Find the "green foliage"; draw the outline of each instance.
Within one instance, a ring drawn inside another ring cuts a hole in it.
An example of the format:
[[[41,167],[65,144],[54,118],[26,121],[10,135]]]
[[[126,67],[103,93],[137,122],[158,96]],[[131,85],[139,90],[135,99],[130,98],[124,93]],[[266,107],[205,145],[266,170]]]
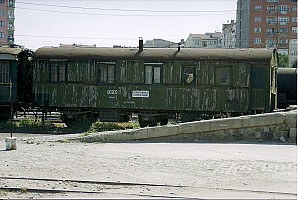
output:
[[[88,131],[89,133],[96,132],[110,131],[115,130],[119,130],[132,129],[139,128],[139,124],[137,123],[121,123],[103,122],[98,122],[100,121],[93,123],[89,130]]]
[[[0,131],[22,132],[37,133],[57,134],[74,133],[82,133],[86,136],[91,133],[115,130],[119,130],[132,129],[139,128],[139,123],[130,123],[132,122],[124,123],[101,122],[97,121],[91,125],[86,123],[80,122],[82,123],[77,123],[75,127],[64,127],[64,124],[59,123],[43,122],[40,120],[28,119],[17,121],[10,121],[0,122]]]
[[[25,120],[15,121],[6,121],[0,122],[0,130],[11,131],[16,132],[20,131],[27,132],[32,132],[30,133],[37,132],[43,132],[41,133],[48,132],[58,130],[59,128],[57,125],[49,122],[42,122],[41,120],[27,119],[23,119]]]
[[[289,56],[287,55],[281,54],[280,52],[279,57],[279,67],[284,67],[282,68],[289,67]]]
[[[0,125],[0,127],[7,128],[35,128],[39,127],[43,128],[52,127],[54,126],[52,124],[47,122],[43,122],[40,120],[27,119],[25,120],[16,121],[10,122],[11,121],[6,122],[2,122]]]

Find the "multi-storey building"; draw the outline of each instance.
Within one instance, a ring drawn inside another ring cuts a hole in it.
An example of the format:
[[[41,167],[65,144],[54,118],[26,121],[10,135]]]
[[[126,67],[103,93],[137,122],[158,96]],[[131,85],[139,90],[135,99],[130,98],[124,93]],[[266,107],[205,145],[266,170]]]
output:
[[[14,29],[15,31],[14,24],[15,17],[14,13],[15,5],[15,0],[0,0],[0,45],[9,44],[13,44],[14,42]]]
[[[235,20],[231,20],[231,23],[227,23],[222,25],[222,33],[223,37],[222,38],[222,48],[235,48],[236,44],[236,25]]]
[[[144,47],[151,48],[166,48],[177,47],[178,45],[178,43],[173,42],[161,39],[154,39],[152,40],[147,40],[144,45]]]
[[[243,48],[251,47],[254,48],[277,48],[280,53],[288,55],[292,52],[297,51],[289,48],[294,46],[290,45],[290,41],[297,39],[297,0],[238,0],[237,5],[236,32],[236,47]]]
[[[221,48],[222,46],[222,33],[218,32],[214,32],[216,33],[195,34],[190,34],[184,44],[184,47],[187,48]]]

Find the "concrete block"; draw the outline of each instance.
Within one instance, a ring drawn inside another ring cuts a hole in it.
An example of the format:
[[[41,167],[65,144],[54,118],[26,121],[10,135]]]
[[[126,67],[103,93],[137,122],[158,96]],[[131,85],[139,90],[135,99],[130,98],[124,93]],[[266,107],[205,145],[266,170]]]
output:
[[[104,132],[102,135],[103,137],[103,141],[108,142],[110,142],[121,141],[122,137],[121,139],[121,131],[106,131],[108,132]]]
[[[92,133],[94,134],[90,134],[90,135],[77,138],[71,138],[68,140],[75,140],[79,139],[82,142],[102,142],[104,141],[104,137],[103,133]]]
[[[285,124],[286,123],[288,127],[289,128],[297,128],[297,112],[295,109],[294,111],[286,112],[285,116],[286,116]]]
[[[210,129],[211,131],[222,130],[234,129],[238,129],[242,128],[243,120],[241,117],[233,117],[235,118],[231,118],[217,119],[211,120]]]
[[[243,127],[248,127],[261,126],[265,126],[272,125],[281,124],[285,122],[285,115],[282,113],[264,113],[266,114],[250,115],[246,117],[249,117],[245,120],[243,120]]]
[[[194,133],[209,132],[210,130],[210,126],[211,120],[201,120],[203,121],[198,121],[183,123],[179,124],[179,134],[189,134]]]
[[[5,139],[6,145],[6,150],[16,150],[17,148],[16,143],[16,139],[18,138],[14,137],[8,137]]]
[[[178,135],[179,133],[179,125],[166,125],[168,126],[154,127],[149,127],[148,130],[148,137],[153,138],[161,137],[170,136]]]
[[[289,137],[292,138],[297,139],[297,128],[290,128],[289,133]]]
[[[121,135],[121,139],[124,141],[129,140],[133,140],[144,139],[148,138],[148,128],[143,128],[139,129],[134,129],[126,130],[122,131]]]

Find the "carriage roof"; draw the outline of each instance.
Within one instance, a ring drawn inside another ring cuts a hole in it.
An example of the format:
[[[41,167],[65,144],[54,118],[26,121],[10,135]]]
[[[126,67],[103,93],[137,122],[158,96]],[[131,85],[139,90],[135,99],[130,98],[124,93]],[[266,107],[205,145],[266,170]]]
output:
[[[38,49],[37,49],[34,55],[34,59],[56,59],[79,60],[101,60],[105,59],[122,60],[252,60],[270,60],[272,56],[273,50],[267,49],[222,49],[213,49],[191,48],[182,48],[179,50],[176,48],[145,48],[141,51],[137,48],[108,48],[64,47],[43,47]]]

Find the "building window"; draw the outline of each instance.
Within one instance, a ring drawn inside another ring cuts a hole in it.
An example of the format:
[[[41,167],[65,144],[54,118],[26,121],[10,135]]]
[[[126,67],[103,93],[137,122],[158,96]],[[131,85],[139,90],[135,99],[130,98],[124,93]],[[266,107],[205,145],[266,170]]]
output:
[[[276,17],[267,17],[266,22],[269,24],[275,24],[276,20]]]
[[[5,25],[5,21],[0,21],[0,27],[4,27]]]
[[[278,44],[288,44],[288,39],[278,39]]]
[[[13,0],[9,0],[9,5],[10,7],[14,7],[14,1]]]
[[[50,81],[53,82],[65,82],[66,80],[66,64],[64,63],[51,63],[50,68]]]
[[[266,31],[268,35],[272,35],[275,34],[275,28],[268,28]]]
[[[275,12],[275,6],[267,6],[267,10],[270,14],[271,13]]]
[[[262,17],[260,16],[255,16],[255,22],[261,22],[262,21]]]
[[[231,84],[231,72],[230,68],[217,68],[216,71],[216,81],[217,85],[221,85],[228,86]]]
[[[114,83],[115,81],[115,65],[113,64],[105,64],[101,63],[99,67],[99,82],[102,83]]]
[[[278,2],[278,0],[267,0],[267,2]]]
[[[9,30],[14,30],[14,28],[13,23],[9,23],[9,27],[8,25]]]
[[[271,39],[267,39],[266,42],[266,47],[269,48],[273,47],[273,40]]]
[[[292,27],[292,33],[298,33],[298,31],[297,27]]]
[[[292,6],[292,11],[297,11],[297,6]]]
[[[0,38],[4,38],[5,36],[4,32],[0,32]]]
[[[286,14],[289,10],[290,12],[290,6],[286,5],[279,5],[278,8],[279,12]]]
[[[292,50],[290,54],[293,55],[297,55],[297,51],[293,50]]]
[[[280,25],[286,25],[289,21],[289,17],[278,17],[278,21]]]
[[[203,47],[207,47],[207,41],[202,41],[202,45]]]
[[[260,33],[261,31],[261,27],[255,27],[254,30],[255,33]]]
[[[261,44],[261,38],[254,38],[254,44]]]
[[[5,13],[4,9],[0,9],[0,15],[4,16],[5,14]]]
[[[297,18],[298,19],[297,17],[296,17],[292,17],[292,22],[298,22]]]
[[[5,0],[0,0],[0,4],[4,4],[5,2]]]
[[[14,17],[14,10],[10,10],[12,9],[8,10],[8,17],[9,19],[13,19]]]
[[[262,10],[262,6],[260,5],[256,5],[255,8],[256,11],[261,11]]]
[[[145,68],[145,84],[160,84],[161,82],[161,68],[160,66],[156,66],[146,65]]]
[[[282,33],[288,33],[289,32],[288,28],[281,28],[277,30],[279,31],[277,32]]]

